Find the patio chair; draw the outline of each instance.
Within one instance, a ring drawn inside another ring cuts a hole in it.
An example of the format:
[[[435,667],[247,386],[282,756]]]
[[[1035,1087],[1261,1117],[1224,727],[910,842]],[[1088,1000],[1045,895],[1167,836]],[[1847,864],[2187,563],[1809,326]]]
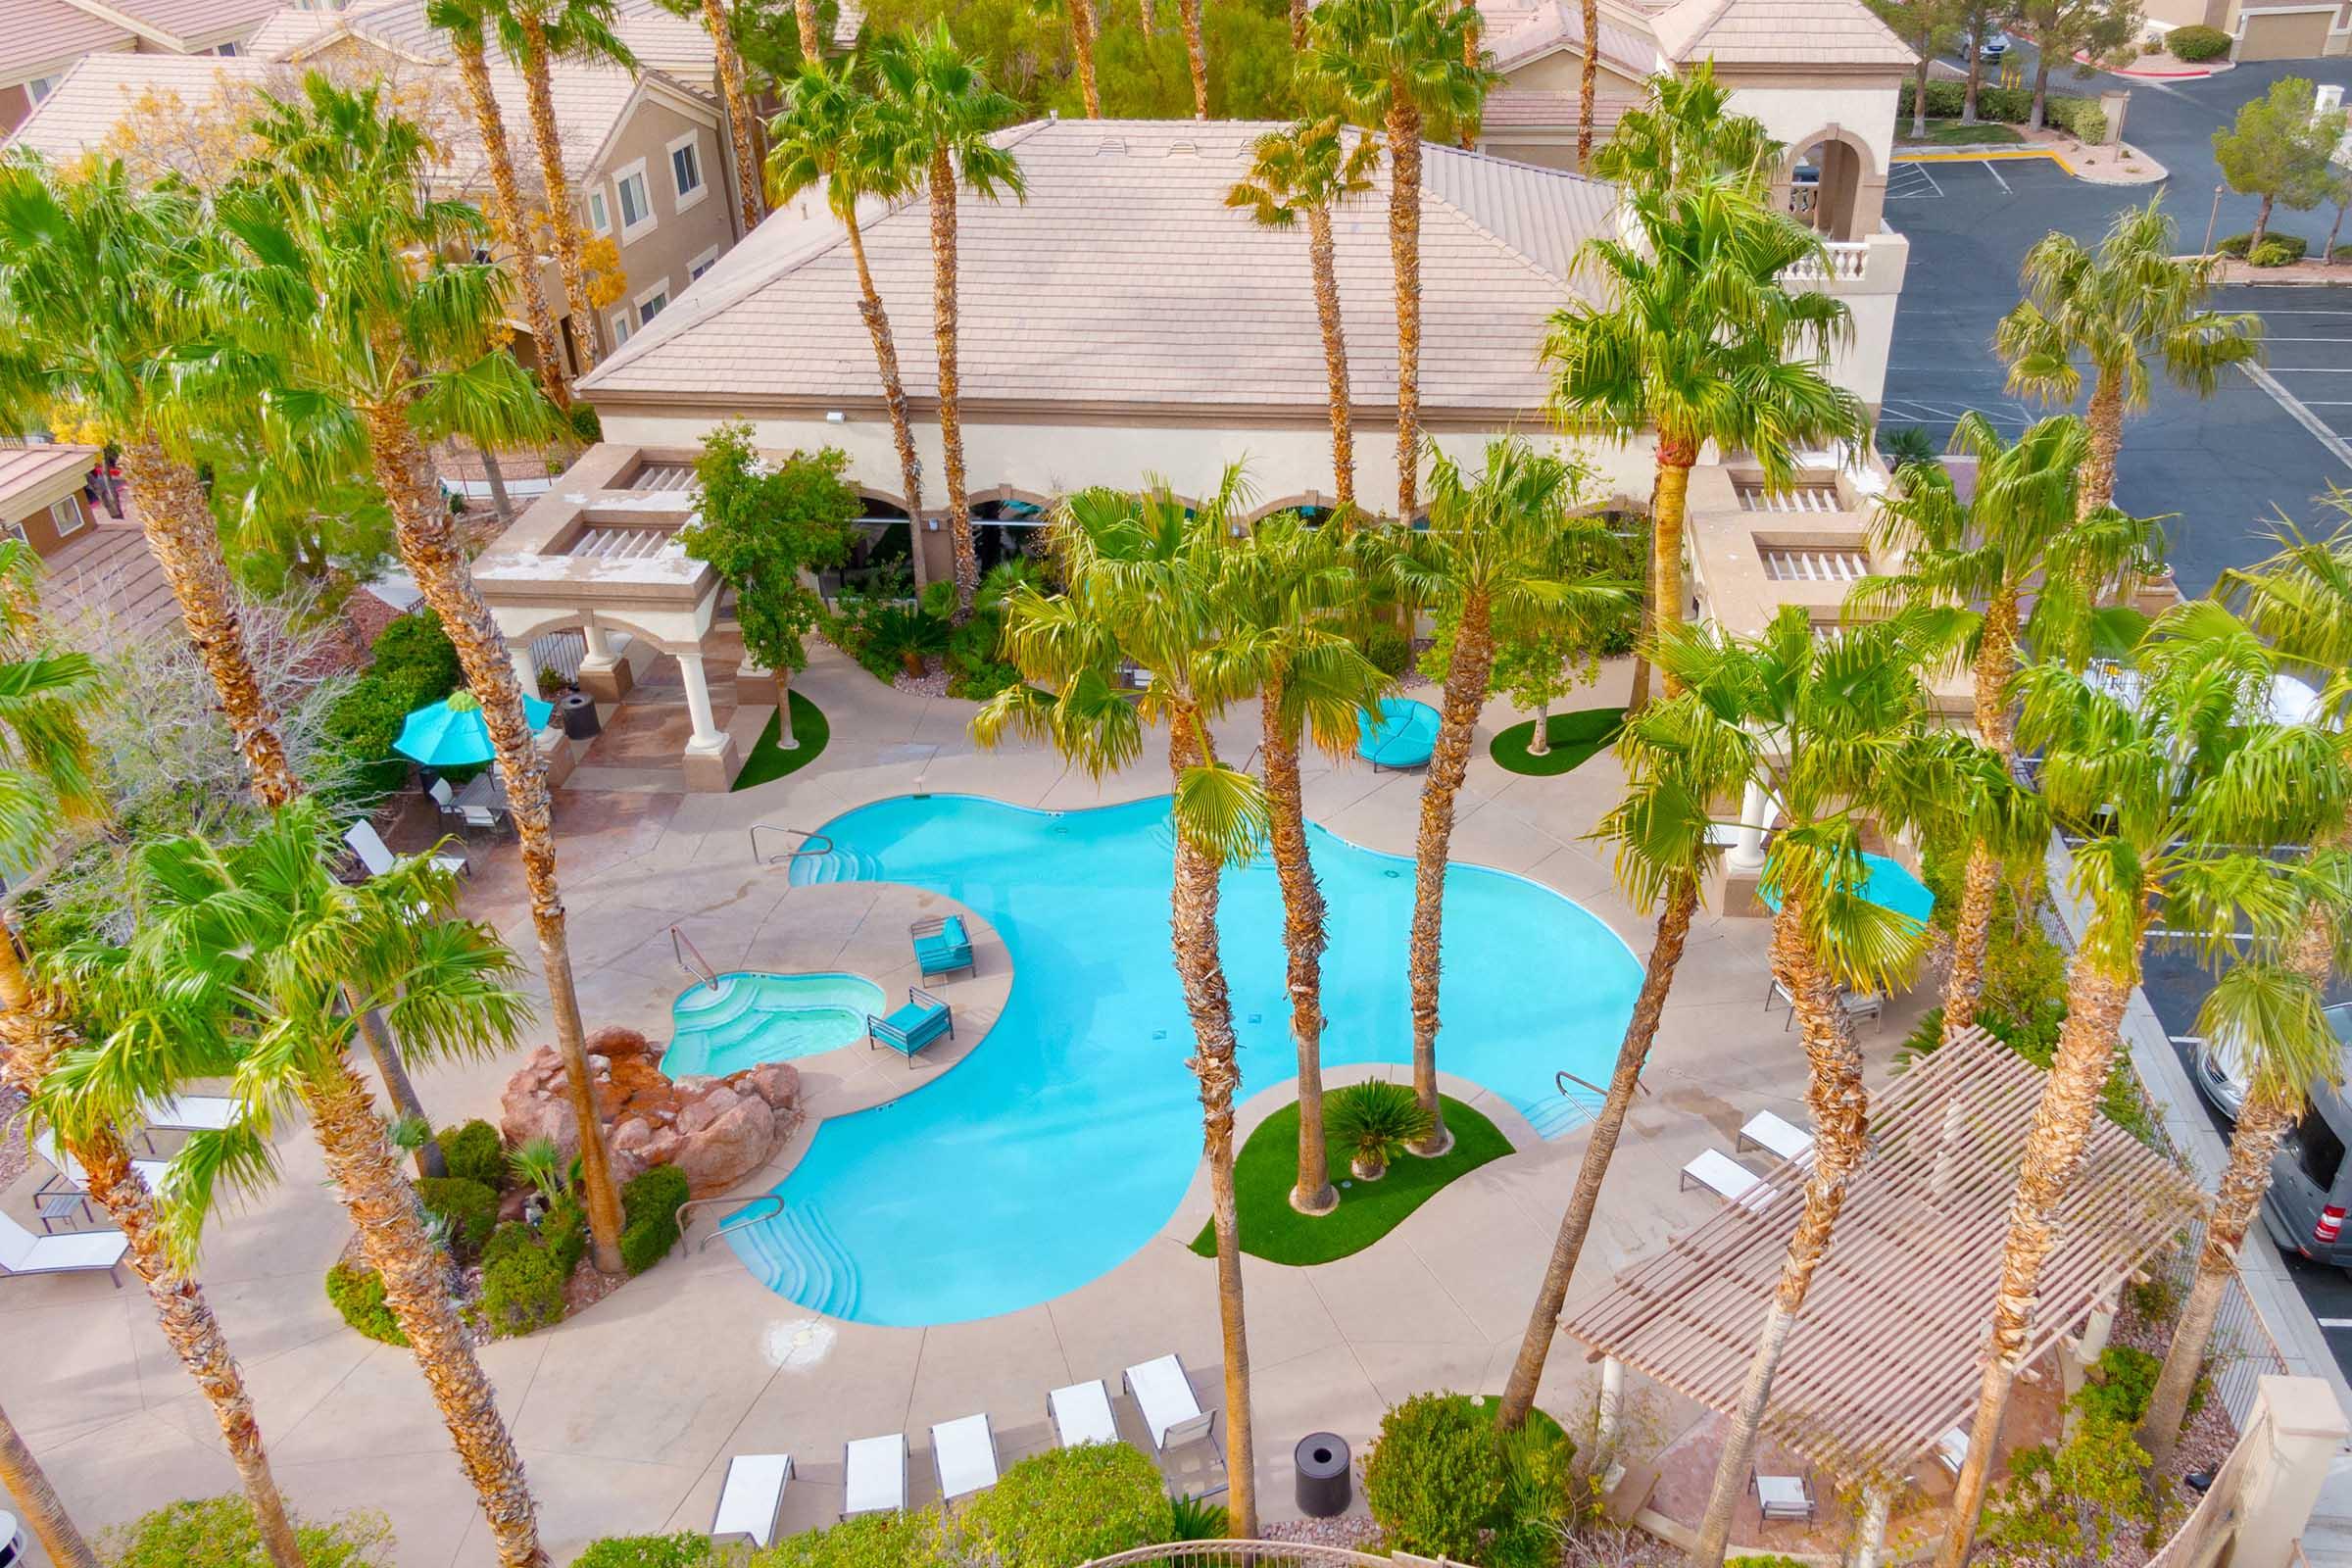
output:
[[[731,1457],[710,1532],[713,1544],[725,1544],[740,1541],[761,1549],[773,1544],[783,1496],[794,1474],[793,1458],[789,1453],[739,1455]]]
[[[1970,1433],[1965,1427],[1955,1426],[1946,1430],[1936,1441],[1935,1454],[1938,1462],[1956,1478],[1965,1463],[1970,1447]]]
[[[961,916],[928,917],[911,923],[908,930],[922,978],[927,979],[961,969],[976,975],[972,947]]]
[[[1757,1497],[1761,1519],[1765,1521],[1794,1521],[1810,1523],[1815,1519],[1815,1502],[1806,1478],[1802,1476],[1764,1475],[1751,1469],[1749,1489]]]
[[[467,829],[483,829],[497,832],[502,826],[501,816],[495,808],[488,806],[465,805],[458,808],[464,826]]]
[[[1174,1462],[1178,1467],[1169,1477],[1171,1489],[1186,1495],[1200,1495],[1225,1489],[1224,1460],[1214,1441],[1215,1411],[1202,1411],[1179,1357],[1173,1353],[1126,1369],[1122,1376],[1123,1387],[1138,1406],[1156,1455],[1165,1470]],[[1219,1476],[1216,1485],[1196,1490],[1184,1484],[1190,1473],[1191,1449],[1202,1449],[1217,1462]]]
[[[142,1126],[140,1139],[151,1154],[155,1152],[154,1133],[158,1131],[180,1132],[218,1132],[226,1130],[235,1119],[236,1105],[234,1100],[214,1096],[172,1096],[144,1102],[141,1107]]]
[[[1119,1440],[1109,1395],[1100,1379],[1050,1391],[1048,1397],[1050,1419],[1059,1446],[1069,1447],[1088,1443],[1116,1444]]]
[[[428,787],[426,793],[434,803],[443,819],[459,814],[453,789],[445,778],[436,777]]]
[[[942,1501],[950,1501],[993,1487],[999,1479],[998,1448],[988,1417],[985,1412],[934,1425],[930,1428],[935,1468]]]
[[[35,1236],[6,1213],[0,1213],[0,1276],[107,1271],[117,1289],[122,1288],[119,1267],[127,1250],[127,1240],[117,1230]]]
[[[1838,1004],[1850,1025],[1868,1017],[1875,1025],[1883,1020],[1884,999],[1876,994],[1859,994],[1840,991],[1838,995]],[[1792,1001],[1777,980],[1769,981],[1765,1009],[1769,1012],[1775,1002],[1788,1008],[1788,1015],[1784,1024],[1784,1033],[1793,1024],[1794,1011]]]
[[[941,1037],[954,1038],[952,1009],[940,999],[918,987],[908,987],[908,1002],[884,1018],[866,1014],[869,1049],[876,1045],[887,1046],[905,1054],[911,1069],[915,1064],[915,1056],[921,1050]]]
[[[391,871],[396,863],[396,858],[371,823],[362,820],[352,824],[344,834],[345,841],[357,856],[370,877],[381,876]],[[468,869],[468,863],[463,857],[435,855],[430,861],[433,869],[465,874]]]
[[[1735,1148],[1735,1152],[1749,1147],[1763,1149],[1786,1160],[1800,1161],[1808,1159],[1812,1152],[1813,1138],[1810,1134],[1769,1111],[1758,1111],[1741,1127]]]
[[[842,1519],[867,1513],[903,1511],[906,1500],[907,1446],[904,1433],[851,1441],[845,1445],[844,1472],[845,1492]]]
[[[83,1195],[89,1191],[87,1172],[62,1146],[53,1129],[44,1129],[31,1140],[31,1150],[54,1168],[55,1174],[39,1187],[35,1198],[59,1194]],[[170,1168],[170,1161],[161,1159],[133,1159],[132,1170],[151,1191],[157,1188]]]
[[[1705,1150],[1681,1169],[1680,1190],[1688,1190],[1695,1184],[1730,1201],[1736,1201],[1752,1211],[1760,1211],[1770,1205],[1778,1192],[1764,1183],[1745,1167],[1718,1150]]]

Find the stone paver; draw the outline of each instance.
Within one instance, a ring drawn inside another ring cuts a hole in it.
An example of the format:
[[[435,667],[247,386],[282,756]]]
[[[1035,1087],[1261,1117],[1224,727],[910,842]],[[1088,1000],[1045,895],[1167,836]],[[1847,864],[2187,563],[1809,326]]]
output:
[[[1200,1178],[1163,1232],[1113,1271],[1048,1303],[981,1322],[904,1330],[820,1319],[760,1286],[723,1247],[682,1254],[549,1334],[484,1348],[560,1561],[598,1534],[706,1526],[730,1453],[788,1448],[799,1464],[784,1522],[796,1530],[831,1521],[839,1505],[842,1443],[881,1432],[908,1433],[915,1501],[931,1498],[928,1424],[987,1409],[1009,1458],[1046,1445],[1045,1390],[1176,1350],[1211,1403],[1223,1377],[1211,1264],[1183,1247],[1206,1216],[1205,1182]],[[685,985],[664,933],[677,920],[718,966],[845,966],[904,964],[904,922],[858,931],[843,910],[873,890],[796,889],[752,859],[745,829],[757,821],[814,828],[851,807],[912,790],[976,792],[1034,807],[1082,808],[1165,793],[1168,777],[1157,754],[1100,785],[1032,746],[983,753],[964,732],[971,705],[898,694],[823,649],[798,683],[832,718],[830,749],[801,773],[726,797],[565,791],[557,813],[576,976],[589,1025],[624,1024],[665,1039],[671,1001]],[[1545,1146],[1475,1085],[1452,1080],[1523,1147],[1437,1197],[1375,1250],[1310,1272],[1247,1261],[1261,1508],[1276,1519],[1292,1512],[1291,1445],[1317,1428],[1365,1445],[1387,1403],[1423,1388],[1499,1389],[1585,1142],[1577,1133]],[[405,1353],[358,1341],[325,1306],[318,1279],[349,1232],[305,1129],[286,1127],[278,1185],[214,1224],[201,1272],[250,1378],[282,1483],[301,1511],[381,1508],[395,1524],[403,1568],[488,1561],[487,1538],[421,1382]],[[80,1519],[104,1526],[172,1499],[234,1488],[217,1434],[153,1327],[143,1294],[87,1278],[0,1281],[0,1396]],[[1694,931],[1571,1299],[1706,1214],[1709,1199],[1677,1191],[1677,1167],[1761,1106],[1801,1116],[1802,1062],[1794,1035],[1763,1010],[1765,923],[1705,911]],[[1498,706],[1481,729],[1454,837],[1456,858],[1523,874],[1577,900],[1643,954],[1649,925],[1613,888],[1604,850],[1586,838],[1622,781],[1607,755],[1557,780],[1517,778],[1485,756],[1485,737],[1518,717]],[[1320,764],[1307,779],[1309,814],[1356,844],[1410,855],[1421,779]],[[417,1066],[418,1089],[438,1121],[489,1114],[519,1054]],[[478,845],[466,901],[537,966],[513,845]],[[946,983],[961,1017],[990,1021],[1004,1000],[1002,943],[981,932],[981,976]],[[1565,1418],[1589,1409],[1593,1374],[1574,1348],[1552,1354],[1542,1398]],[[1688,1429],[1695,1412],[1651,1391],[1637,1405],[1659,1445]],[[1877,1078],[1918,1008],[1907,1002],[1863,1041]],[[1227,756],[1254,747],[1255,710],[1243,709],[1218,726]],[[818,1110],[861,1102],[858,1072],[845,1070],[816,1097]],[[1531,1007],[1576,982],[1532,960]],[[807,1146],[807,1129],[742,1192],[770,1186]],[[1279,1087],[1251,1097],[1244,1131],[1284,1101]],[[1580,703],[1621,699],[1621,665]],[[21,1213],[28,1182],[0,1199]],[[894,990],[912,976],[867,970]]]

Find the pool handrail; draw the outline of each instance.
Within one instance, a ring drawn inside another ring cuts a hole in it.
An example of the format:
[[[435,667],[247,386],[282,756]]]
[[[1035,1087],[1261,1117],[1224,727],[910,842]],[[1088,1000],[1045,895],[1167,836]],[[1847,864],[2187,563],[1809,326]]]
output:
[[[685,934],[679,924],[674,923],[668,929],[673,941],[673,956],[682,969],[714,992],[722,989],[718,974]],[[693,963],[688,963],[688,954],[692,956]]]
[[[1608,1091],[1574,1073],[1563,1069],[1555,1073],[1555,1088],[1561,1096],[1574,1102],[1580,1099],[1571,1085],[1592,1096],[1595,1102],[1592,1113],[1597,1115],[1608,1099]],[[1637,1076],[1635,1087],[1637,1093],[1646,1096],[1649,1092]]]
[[[758,850],[758,833],[763,829],[800,835],[802,842],[779,859],[787,863],[805,855],[822,855],[831,853],[834,847],[829,835],[789,825],[762,822],[753,824],[748,831],[752,856],[757,864],[776,864],[775,858],[762,860]]]
[[[775,1215],[783,1212],[784,1200],[779,1193],[770,1191],[745,1200],[724,1196],[702,1199],[692,1199],[681,1204],[677,1212],[679,1233],[682,1239],[689,1227],[687,1211],[699,1205],[726,1203],[740,1203],[745,1207],[763,1202],[773,1203]],[[698,1253],[711,1242],[734,1230],[761,1222],[773,1216],[765,1213],[755,1215],[747,1213],[722,1222],[713,1231],[697,1242],[694,1249]]]

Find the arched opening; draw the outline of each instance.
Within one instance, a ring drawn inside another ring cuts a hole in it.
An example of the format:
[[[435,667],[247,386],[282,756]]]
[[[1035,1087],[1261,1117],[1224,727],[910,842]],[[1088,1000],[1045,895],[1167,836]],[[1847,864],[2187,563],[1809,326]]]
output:
[[[1051,505],[1042,498],[1026,497],[1003,489],[984,500],[975,498],[971,511],[975,554],[983,575],[999,563],[1018,557],[1041,559],[1045,549],[1045,528],[1051,519]]]
[[[881,493],[861,488],[858,493],[860,513],[850,521],[853,535],[849,556],[840,567],[819,574],[819,588],[829,600],[845,586],[864,590],[885,579],[910,578],[912,538],[907,512],[897,501]]]
[[[1831,241],[1851,241],[1862,237],[1875,225],[1876,214],[1866,212],[1865,191],[1872,175],[1866,151],[1849,137],[1834,127],[1797,145],[1784,173],[1786,209]]]

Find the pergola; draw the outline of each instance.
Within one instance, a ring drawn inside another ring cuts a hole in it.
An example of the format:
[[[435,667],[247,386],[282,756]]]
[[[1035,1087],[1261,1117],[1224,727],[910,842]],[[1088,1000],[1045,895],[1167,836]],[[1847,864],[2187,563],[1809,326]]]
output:
[[[1875,1099],[1868,1147],[1776,1374],[1765,1430],[1833,1473],[1879,1486],[1872,1522],[1883,1522],[1884,1487],[1973,1417],[2016,1179],[2047,1075],[1979,1029],[1914,1062]],[[1562,1333],[1719,1413],[1735,1409],[1803,1200],[1807,1161],[1782,1161],[1749,1195],[1618,1276],[1610,1289],[1564,1324]],[[2041,1269],[2028,1363],[2094,1310],[2108,1309],[2125,1280],[2203,1207],[2204,1197],[2184,1175],[2104,1117],[2096,1117],[2084,1163],[2060,1211],[2058,1244]]]

